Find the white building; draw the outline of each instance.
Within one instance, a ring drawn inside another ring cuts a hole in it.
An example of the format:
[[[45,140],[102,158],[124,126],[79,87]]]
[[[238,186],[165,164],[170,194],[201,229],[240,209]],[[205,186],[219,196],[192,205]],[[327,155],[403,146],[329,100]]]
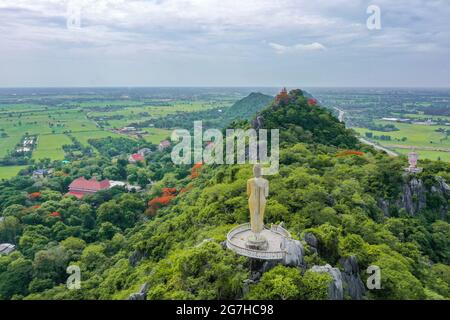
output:
[[[141,188],[140,186],[132,185],[128,183],[120,181],[109,181],[110,183],[110,188],[118,186],[119,187],[123,187],[128,191],[132,191],[133,189],[140,192]]]
[[[15,251],[15,245],[7,243],[4,243],[0,244],[0,255],[7,255],[14,251]]]
[[[152,152],[151,149],[147,148],[143,148],[139,150],[138,149],[137,153],[145,157],[146,155],[151,153]]]

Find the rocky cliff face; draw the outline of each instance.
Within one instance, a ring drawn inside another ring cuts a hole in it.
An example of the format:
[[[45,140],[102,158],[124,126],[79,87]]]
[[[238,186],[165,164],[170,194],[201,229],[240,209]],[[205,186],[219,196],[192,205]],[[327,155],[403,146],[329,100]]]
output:
[[[412,215],[416,215],[421,210],[426,207],[426,190],[421,180],[415,177],[411,178],[408,182],[408,177],[406,177],[402,192],[401,197],[398,202],[398,206],[405,209],[408,214]]]
[[[332,276],[333,280],[330,284],[328,292],[328,299],[333,300],[343,300],[345,295],[353,300],[359,300],[363,299],[365,292],[365,288],[363,283],[360,278],[359,272],[359,268],[356,257],[352,256],[347,258],[341,258],[340,262],[343,268],[343,271],[335,267],[333,267],[328,264],[324,266],[313,266],[310,270],[320,273],[328,273]]]
[[[353,300],[361,300],[365,293],[365,288],[364,284],[361,279],[359,273],[359,268],[357,260],[355,256],[351,256],[347,258],[342,258],[340,261],[344,269],[342,273],[343,285],[344,294],[349,296]]]
[[[329,294],[328,298],[332,300],[339,300],[345,297],[354,300],[362,300],[365,294],[365,288],[364,284],[361,280],[359,272],[359,266],[356,257],[352,256],[346,258],[342,258],[338,261],[343,270],[339,270],[338,268],[334,268],[329,265],[321,266],[313,266],[310,270],[317,272],[328,272],[333,278],[333,282],[329,288]],[[308,246],[311,253],[318,253],[317,246],[318,248],[318,241],[314,234],[308,232],[304,234],[304,240]]]
[[[310,269],[314,272],[321,273],[328,273],[332,276],[333,280],[330,284],[329,286],[328,293],[328,298],[331,300],[343,300],[344,295],[343,294],[343,284],[341,271],[337,268],[334,268],[327,264],[324,266],[314,266]]]
[[[140,291],[136,293],[130,295],[128,299],[129,300],[145,300],[147,299],[147,295],[149,288],[149,287],[148,283],[146,283],[142,285]]]
[[[383,211],[385,216],[389,216],[391,208],[398,210],[403,209],[410,215],[414,216],[427,207],[427,201],[428,197],[436,196],[442,199],[442,204],[439,210],[442,220],[448,212],[447,200],[450,198],[450,188],[442,178],[436,178],[434,183],[430,189],[426,188],[422,180],[415,176],[412,176],[405,174],[401,193],[399,197],[396,201],[388,201],[384,199],[378,199],[378,206]]]
[[[431,188],[431,193],[443,199],[448,200],[443,202],[443,204],[440,209],[440,213],[441,219],[445,219],[445,217],[448,213],[448,201],[450,198],[450,186],[446,184],[446,182],[440,177],[436,178],[437,184],[433,186]]]
[[[292,239],[284,239],[283,246],[287,252],[286,256],[282,263],[287,266],[303,267],[304,263],[304,250],[303,246],[300,241]]]

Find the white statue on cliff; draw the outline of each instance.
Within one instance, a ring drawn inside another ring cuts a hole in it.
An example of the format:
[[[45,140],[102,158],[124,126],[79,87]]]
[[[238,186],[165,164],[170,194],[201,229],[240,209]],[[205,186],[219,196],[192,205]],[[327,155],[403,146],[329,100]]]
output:
[[[407,170],[405,171],[412,173],[418,173],[422,172],[422,168],[418,168],[417,165],[418,159],[419,157],[418,152],[417,154],[414,150],[408,154],[408,159],[409,167],[404,169]]]

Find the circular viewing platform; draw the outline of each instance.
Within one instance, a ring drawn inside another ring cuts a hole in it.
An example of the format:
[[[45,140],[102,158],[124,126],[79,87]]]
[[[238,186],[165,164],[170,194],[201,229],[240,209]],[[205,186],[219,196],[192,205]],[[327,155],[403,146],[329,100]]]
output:
[[[227,247],[231,250],[235,251],[237,254],[253,258],[267,260],[281,260],[285,258],[287,252],[284,247],[285,238],[290,239],[291,237],[290,233],[285,229],[278,225],[273,225],[270,229],[264,228],[261,234],[266,240],[267,238],[268,246],[266,250],[256,250],[247,248],[246,243],[248,238],[252,233],[250,223],[245,223],[234,228],[227,234]]]

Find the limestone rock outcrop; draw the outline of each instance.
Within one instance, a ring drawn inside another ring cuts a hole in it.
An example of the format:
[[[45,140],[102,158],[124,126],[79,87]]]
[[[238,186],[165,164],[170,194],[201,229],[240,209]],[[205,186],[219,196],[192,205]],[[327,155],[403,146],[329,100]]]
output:
[[[448,209],[447,202],[450,196],[450,187],[442,178],[438,177],[436,178],[431,187],[426,187],[423,181],[416,176],[412,176],[409,174],[405,174],[401,192],[398,199],[389,201],[383,198],[378,199],[378,206],[383,212],[385,216],[389,216],[390,211],[404,209],[410,216],[416,216],[423,209],[427,207],[427,198],[431,196],[440,198],[440,208],[437,209],[440,214],[441,219],[445,219]]]
[[[341,258],[340,262],[342,265],[344,270],[342,273],[343,284],[344,294],[349,296],[353,300],[361,300],[365,293],[365,287],[360,277],[358,263],[356,257],[352,256],[346,258]]]
[[[128,299],[129,300],[146,300],[148,291],[149,289],[149,285],[150,284],[146,283],[142,285],[140,291],[136,293],[130,295]]]
[[[333,279],[333,280],[330,284],[328,290],[328,299],[331,300],[343,300],[344,295],[343,294],[343,287],[342,276],[340,271],[338,268],[334,268],[328,264],[327,264],[323,266],[318,266],[316,265],[311,268],[311,271],[319,273],[327,273],[331,275]]]
[[[147,254],[139,250],[135,250],[130,256],[128,260],[129,260],[130,265],[134,267],[143,259],[146,258]]]
[[[317,253],[318,251],[317,252],[318,245],[318,241],[314,234],[308,232],[304,234],[304,240],[308,245],[313,253]]]
[[[304,264],[304,255],[305,255],[303,246],[300,241],[292,239],[285,238],[283,242],[283,246],[287,253],[283,261],[282,262],[284,265],[289,266],[302,267]]]
[[[400,207],[404,208],[408,214],[415,216],[419,211],[426,207],[426,191],[422,181],[414,177],[408,181],[403,184],[403,190],[400,201]]]

